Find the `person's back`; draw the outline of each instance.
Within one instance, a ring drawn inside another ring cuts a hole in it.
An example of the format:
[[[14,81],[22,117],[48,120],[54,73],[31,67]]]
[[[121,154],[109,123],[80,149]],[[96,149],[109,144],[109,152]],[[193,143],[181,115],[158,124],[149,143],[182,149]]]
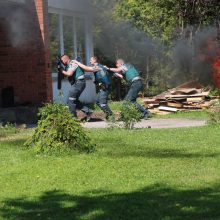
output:
[[[91,66],[87,66],[76,60],[75,59],[75,64],[84,69],[84,71],[90,72],[94,73],[95,77],[95,81],[97,88],[98,91],[96,103],[106,114],[106,118],[107,118],[112,115],[113,115],[113,113],[109,107],[108,104],[108,98],[110,91],[110,86],[111,82],[107,71],[105,67],[102,65],[98,63],[97,57],[93,56],[92,58],[91,56],[90,62]]]
[[[126,62],[122,59],[117,59],[116,62],[116,68],[112,68],[106,67],[109,71],[114,72],[114,76],[121,78],[123,78],[123,74],[124,75],[126,80],[129,82],[130,86],[129,90],[127,94],[124,99],[127,101],[129,101],[135,104],[138,110],[143,114],[143,118],[147,118],[149,114],[149,111],[139,104],[137,102],[137,98],[139,93],[143,88],[143,83],[139,73],[137,69],[132,65],[128,63],[124,63]]]
[[[125,63],[127,64],[124,64],[121,66],[122,70],[123,71],[125,75],[125,79],[129,82],[131,82],[135,77],[139,77],[139,73],[137,69],[131,64],[129,63]]]
[[[95,78],[96,83],[102,83],[106,85],[110,85],[111,83],[110,79],[109,74],[103,65],[99,64],[96,64],[96,68],[97,66],[100,70],[96,72],[94,72]]]

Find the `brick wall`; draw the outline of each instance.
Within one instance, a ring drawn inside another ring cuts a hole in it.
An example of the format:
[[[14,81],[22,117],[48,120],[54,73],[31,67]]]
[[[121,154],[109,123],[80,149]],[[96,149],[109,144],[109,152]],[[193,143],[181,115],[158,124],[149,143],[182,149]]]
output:
[[[47,0],[26,0],[26,4],[18,3],[20,4],[5,2],[0,6],[0,21],[1,19],[0,28],[0,94],[2,89],[10,86],[14,87],[15,99],[16,103],[23,103],[28,102],[34,104],[40,104],[52,100],[52,82],[50,65],[49,42],[48,8],[48,4]]]

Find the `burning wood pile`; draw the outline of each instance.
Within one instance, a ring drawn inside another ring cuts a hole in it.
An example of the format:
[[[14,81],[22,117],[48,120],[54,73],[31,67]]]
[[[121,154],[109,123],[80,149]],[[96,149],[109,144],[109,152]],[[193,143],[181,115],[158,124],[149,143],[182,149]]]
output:
[[[163,112],[173,112],[191,110],[205,109],[212,105],[213,101],[214,100],[218,98],[219,97],[212,96],[210,95],[210,91],[207,91],[201,84],[194,81],[190,81],[190,82],[185,83],[175,88],[169,90],[150,99],[145,99],[144,101],[145,107],[149,108],[152,112],[159,113],[163,114]]]

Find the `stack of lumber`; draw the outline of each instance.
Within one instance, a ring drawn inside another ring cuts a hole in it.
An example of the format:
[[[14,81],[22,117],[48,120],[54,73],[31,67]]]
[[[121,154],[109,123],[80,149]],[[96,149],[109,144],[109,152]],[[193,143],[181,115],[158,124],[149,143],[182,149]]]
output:
[[[158,111],[176,112],[182,110],[192,110],[208,108],[211,104],[211,100],[218,98],[210,96],[210,92],[205,90],[204,86],[203,86],[197,82],[193,81],[189,82],[185,83],[175,88],[169,90],[152,98],[144,100],[145,107]]]

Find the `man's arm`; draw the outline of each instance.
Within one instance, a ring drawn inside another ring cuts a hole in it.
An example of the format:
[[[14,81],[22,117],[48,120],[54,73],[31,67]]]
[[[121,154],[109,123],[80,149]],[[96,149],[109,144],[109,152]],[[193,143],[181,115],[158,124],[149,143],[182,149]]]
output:
[[[84,71],[89,72],[93,72],[93,68],[85,65],[80,62],[76,61],[75,59],[74,62],[76,64],[84,70]]]
[[[67,76],[72,76],[74,74],[74,70],[71,69],[67,71],[63,70],[62,71],[63,74]]]
[[[118,77],[122,79],[123,77],[123,75],[116,72],[114,72],[114,76]]]
[[[78,65],[80,67],[85,71],[88,72],[96,72],[100,71],[100,68],[98,67],[93,67],[87,66],[83,64],[82,63],[75,60],[74,59],[74,63]]]
[[[120,68],[108,68],[108,70],[113,72],[116,73],[122,73],[122,71],[123,73],[122,68],[118,67]]]
[[[78,65],[72,62],[71,61],[68,71],[63,70],[62,72],[64,75],[69,76],[69,77],[73,75],[75,71],[78,67]]]
[[[118,77],[122,79],[123,77],[122,72],[123,74],[123,69],[121,67],[117,68],[110,68],[106,66],[105,67],[106,69],[114,73],[114,76]]]

